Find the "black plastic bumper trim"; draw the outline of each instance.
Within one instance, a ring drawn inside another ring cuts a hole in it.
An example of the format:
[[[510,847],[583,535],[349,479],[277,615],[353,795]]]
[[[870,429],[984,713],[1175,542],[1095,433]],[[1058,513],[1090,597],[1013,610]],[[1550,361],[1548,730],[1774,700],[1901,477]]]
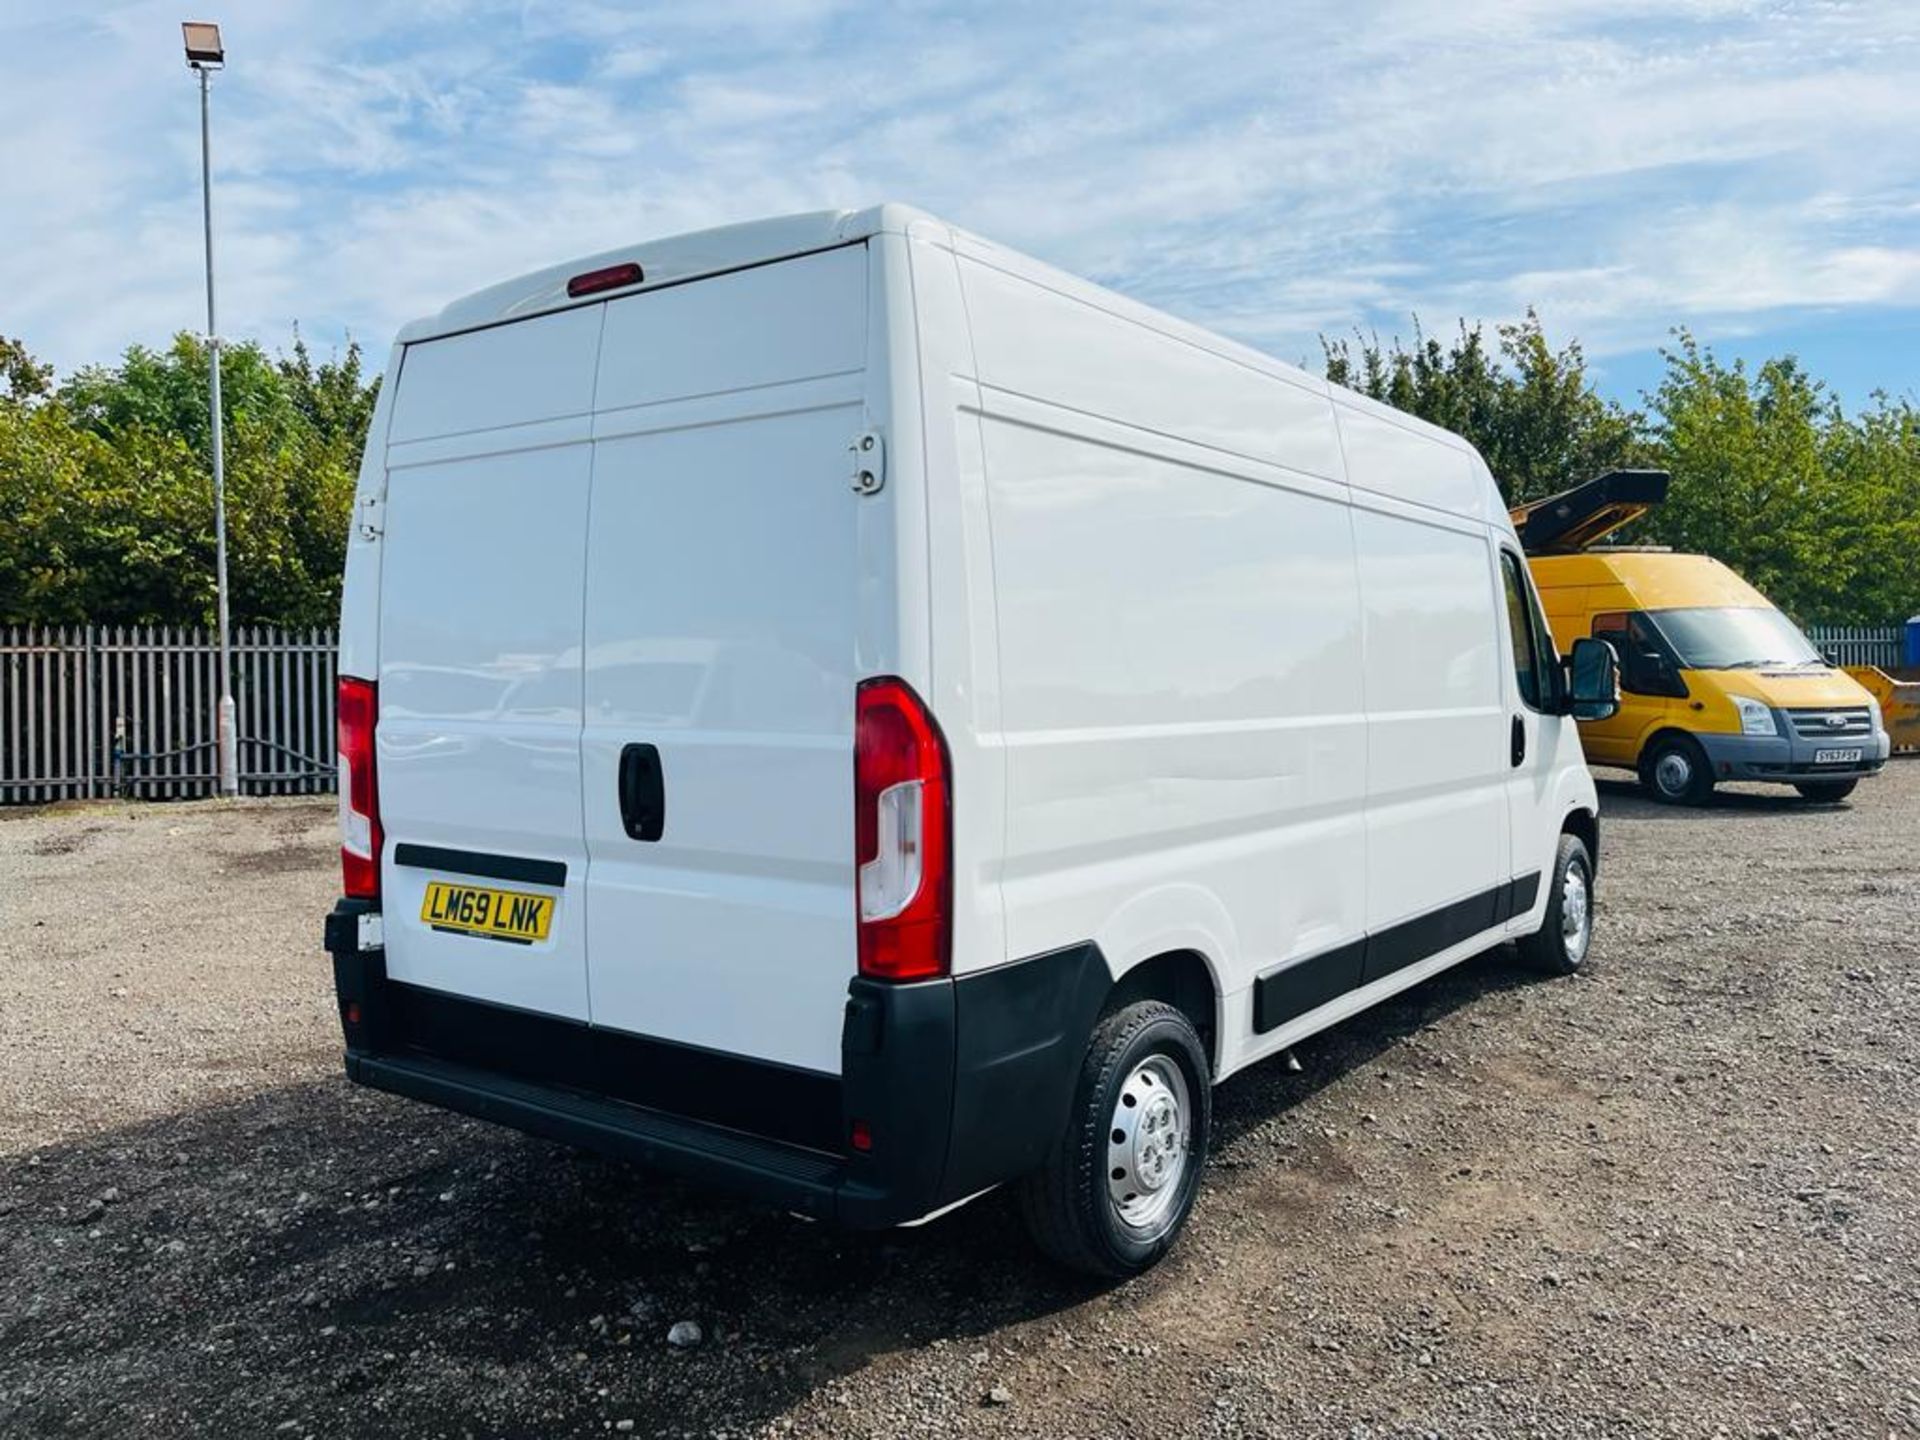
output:
[[[822,1218],[832,1218],[841,1164],[835,1159],[809,1150],[625,1104],[599,1096],[576,1094],[422,1056],[373,1056],[348,1053],[348,1076],[360,1083],[534,1134],[720,1185],[759,1200]]]
[[[834,1075],[691,1046],[387,980],[383,988],[386,1049],[397,1054],[418,1054],[508,1079],[562,1088],[829,1153],[838,1150],[841,1136],[840,1079]]]
[[[754,1197],[863,1229],[899,1224],[1037,1168],[1061,1132],[1094,1025],[1112,985],[1106,961],[1095,944],[1077,945],[960,977],[899,984],[852,978],[842,1032],[842,1072],[837,1076],[625,1033],[398,982],[386,975],[384,951],[358,949],[357,920],[375,906],[343,900],[326,926],[351,1079],[534,1133],[719,1183]],[[866,1149],[851,1144],[857,1123]]]

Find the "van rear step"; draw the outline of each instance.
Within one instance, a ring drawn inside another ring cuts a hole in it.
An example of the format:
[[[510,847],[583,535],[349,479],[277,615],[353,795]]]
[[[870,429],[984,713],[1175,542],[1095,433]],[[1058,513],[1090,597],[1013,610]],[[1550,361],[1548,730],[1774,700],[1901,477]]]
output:
[[[715,1184],[811,1216],[830,1218],[834,1211],[834,1190],[842,1175],[843,1163],[819,1152],[625,1104],[518,1079],[425,1056],[375,1056],[348,1052],[348,1077],[360,1083],[555,1140]]]

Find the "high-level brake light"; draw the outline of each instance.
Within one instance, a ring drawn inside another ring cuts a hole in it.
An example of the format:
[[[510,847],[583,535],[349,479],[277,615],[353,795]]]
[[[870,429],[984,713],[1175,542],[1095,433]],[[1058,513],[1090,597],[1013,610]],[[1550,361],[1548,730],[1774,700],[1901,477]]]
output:
[[[640,283],[644,277],[642,268],[637,262],[624,262],[574,276],[568,280],[567,291],[569,297],[576,298],[590,294]]]

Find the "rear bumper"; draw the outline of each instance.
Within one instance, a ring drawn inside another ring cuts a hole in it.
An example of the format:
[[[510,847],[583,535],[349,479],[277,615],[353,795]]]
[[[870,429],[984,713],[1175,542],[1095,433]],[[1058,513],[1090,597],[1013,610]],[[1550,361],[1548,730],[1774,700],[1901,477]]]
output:
[[[511,1009],[397,982],[387,977],[384,950],[366,947],[365,902],[341,901],[326,923],[350,1079],[361,1084],[676,1174],[765,1203],[862,1229],[900,1224],[1039,1167],[1064,1122],[1092,1028],[1108,988],[1108,968],[1096,946],[1075,946],[963,977],[902,984],[853,979],[844,1013],[840,1075],[803,1071]],[[871,1145],[862,1151],[850,1143],[857,1124]]]
[[[1715,779],[1783,782],[1846,779],[1875,773],[1883,767],[1891,750],[1887,736],[1882,730],[1869,734],[1819,741],[1795,735],[1757,736],[1710,733],[1694,734],[1708,758]],[[1816,764],[1813,757],[1818,749],[1857,748],[1863,753],[1859,762],[1842,764]]]
[[[834,1197],[843,1168],[836,1157],[547,1085],[535,1084],[425,1056],[381,1056],[348,1050],[345,1071],[356,1082],[560,1142],[688,1176],[772,1204],[826,1219],[835,1215]]]

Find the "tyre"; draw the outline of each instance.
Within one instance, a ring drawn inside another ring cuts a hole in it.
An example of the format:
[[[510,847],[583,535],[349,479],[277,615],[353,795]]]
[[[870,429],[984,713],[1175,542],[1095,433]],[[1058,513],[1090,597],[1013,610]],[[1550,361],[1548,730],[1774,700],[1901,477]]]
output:
[[[1592,859],[1583,841],[1573,834],[1561,834],[1541,929],[1517,942],[1521,954],[1528,964],[1549,974],[1570,975],[1581,970],[1590,947],[1594,917]]]
[[[1094,1032],[1075,1091],[1071,1113],[1045,1167],[1021,1183],[1021,1208],[1037,1246],[1061,1264],[1104,1278],[1121,1279],[1147,1270],[1171,1249],[1191,1212],[1209,1147],[1211,1119],[1210,1067],[1201,1040],[1185,1014],[1165,1003],[1143,1000],[1105,1017]]]
[[[1859,783],[1857,778],[1838,780],[1796,782],[1794,787],[1802,797],[1811,802],[1826,804],[1839,802],[1851,794]]]
[[[1669,804],[1703,805],[1707,802],[1714,788],[1714,782],[1709,762],[1702,748],[1690,737],[1676,734],[1665,737],[1651,746],[1643,758],[1639,768],[1640,784],[1658,801]]]

